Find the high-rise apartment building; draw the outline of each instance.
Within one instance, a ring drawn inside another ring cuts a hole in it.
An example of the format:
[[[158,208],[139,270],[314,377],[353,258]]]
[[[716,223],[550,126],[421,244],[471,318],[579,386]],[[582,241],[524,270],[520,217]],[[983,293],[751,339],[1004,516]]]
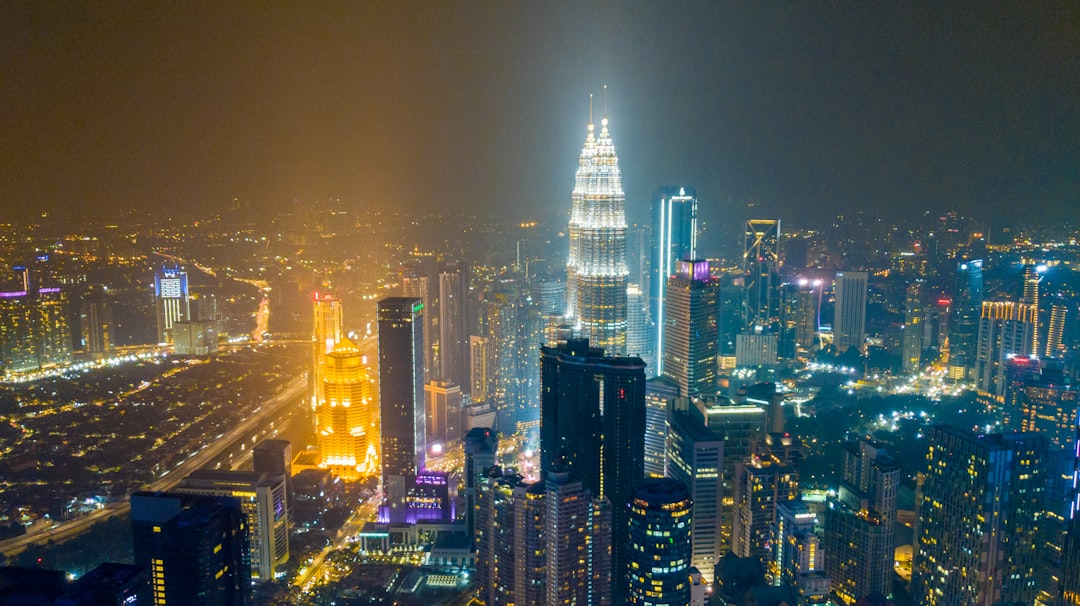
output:
[[[799,465],[802,459],[802,446],[800,441],[787,434],[770,434],[765,435],[765,440],[755,445],[753,454],[742,459],[736,466],[734,499],[733,552],[740,557],[759,557],[764,563],[769,557],[776,521],[776,503],[799,499]]]
[[[666,451],[669,432],[668,421],[669,412],[680,394],[678,383],[666,377],[653,377],[646,381],[646,426],[644,442],[644,474],[649,477],[666,477]]]
[[[1034,265],[1026,265],[1024,271],[1023,297],[1020,301],[1033,309],[1030,351],[1036,354],[1041,351],[1039,340],[1040,335],[1039,322],[1039,302],[1040,294],[1039,283],[1041,279],[1039,268]]]
[[[157,606],[187,605],[224,606],[243,606],[251,603],[251,569],[247,518],[237,498],[140,492],[131,496],[131,518],[133,541],[134,563],[149,571],[153,604]]]
[[[987,606],[1004,603],[1034,603],[1039,553],[1036,548],[1038,520],[1045,483],[1043,471],[1046,443],[1044,438],[1036,434],[976,434],[944,426],[934,426],[927,431],[929,446],[926,469],[916,500],[915,552],[913,566],[912,595],[916,603],[928,606]]]
[[[439,276],[439,351],[440,379],[449,379],[459,385],[468,380],[469,356],[468,319],[468,266],[460,262],[449,262],[444,264]]]
[[[709,263],[705,260],[681,260],[676,262],[676,274],[668,278],[665,293],[665,308],[663,325],[661,329],[665,343],[664,350],[663,375],[679,383],[681,393],[689,397],[710,396],[715,392],[719,335],[718,330],[718,306],[719,282],[709,275]]]
[[[196,471],[184,478],[174,492],[180,494],[192,494],[221,497],[234,497],[239,499],[242,511],[247,518],[250,555],[251,579],[266,581],[284,576],[286,563],[289,557],[288,543],[289,523],[288,499],[284,476],[263,474],[256,472],[203,469]]]
[[[833,331],[835,348],[842,353],[852,347],[862,351],[864,347],[868,276],[867,272],[837,272],[835,282],[835,300]]]
[[[781,263],[781,227],[780,220],[751,219],[746,221],[745,228],[743,254],[743,263],[744,285],[746,289],[746,301],[743,329],[758,326],[772,327],[779,317],[779,299],[777,290],[780,283],[779,278]]]
[[[690,603],[690,563],[691,549],[690,532],[694,510],[690,492],[683,482],[669,478],[647,478],[636,484],[627,504],[629,509],[628,528],[630,551],[626,572],[628,588],[626,604],[642,606],[684,606]]]
[[[424,307],[420,299],[408,297],[391,297],[378,301],[379,381],[379,400],[381,424],[381,454],[383,489],[392,509],[401,509],[407,488],[407,479],[424,469],[426,444],[426,418],[423,394],[424,375],[423,328]]]
[[[475,529],[477,498],[481,481],[486,471],[497,464],[498,436],[491,428],[478,427],[469,430],[463,438],[466,523],[468,533],[470,537],[475,537]]]
[[[917,373],[921,366],[921,357],[924,337],[923,332],[924,308],[925,295],[923,281],[913,281],[907,287],[905,299],[905,318],[902,336],[902,360],[904,373],[908,374]]]
[[[1051,307],[1050,317],[1047,334],[1046,348],[1043,355],[1046,357],[1056,357],[1062,354],[1063,336],[1066,322],[1067,308],[1064,304],[1054,303]]]
[[[165,264],[155,275],[155,303],[159,343],[172,343],[173,323],[190,320],[191,316],[187,273],[179,266]]]
[[[882,446],[866,440],[844,444],[843,477],[837,495],[829,498],[825,512],[824,556],[825,570],[832,582],[833,590],[845,603],[849,604],[876,591],[888,595],[892,587],[895,540],[893,526],[896,520],[896,505],[900,468]]]
[[[645,394],[644,363],[638,358],[605,357],[603,349],[591,347],[586,339],[572,339],[552,347],[541,346],[542,402],[540,435],[542,470],[549,470],[558,465],[580,478],[585,487],[596,497],[615,503],[625,503],[635,482],[644,476]],[[616,533],[612,541],[614,579],[611,594],[614,604],[625,604],[625,583],[623,578],[628,556],[626,542]],[[614,529],[626,528],[626,510],[617,506],[611,514]]]
[[[694,504],[694,515],[691,524],[691,566],[699,570],[710,584],[713,580],[714,570],[722,555],[721,546],[720,518],[723,495],[722,471],[724,464],[724,438],[708,427],[700,410],[684,398],[680,398],[669,408],[669,442],[667,450],[667,475],[686,484]]]
[[[648,310],[657,331],[655,345],[655,351],[657,364],[656,375],[662,374],[664,341],[663,330],[666,312],[666,291],[667,279],[676,274],[676,261],[697,259],[698,213],[696,192],[693,188],[677,187],[666,187],[658,190],[653,200],[652,211],[653,243],[651,253],[651,272]]]
[[[1024,356],[1032,354],[1032,333],[1035,327],[1036,309],[1026,304],[1007,301],[985,301],[981,307],[975,364],[975,376],[979,390],[998,396],[1004,396],[1006,379],[1006,359],[1015,356]]]
[[[451,380],[434,380],[424,386],[427,422],[427,441],[429,445],[457,443],[461,436],[460,431],[460,420],[462,400],[461,388]]]
[[[79,341],[82,351],[96,356],[112,351],[115,337],[115,327],[113,313],[113,303],[102,286],[91,288],[82,299],[79,311],[80,329],[81,333]]]
[[[815,532],[815,526],[818,522],[817,515],[800,499],[776,503],[776,519],[771,550],[770,559],[767,564],[768,574],[774,585],[796,587],[801,595],[812,598],[828,593],[828,580],[821,584],[821,577],[825,576],[824,556],[820,538]],[[820,585],[825,585],[824,591],[819,589]]]
[[[348,480],[379,474],[379,435],[377,426],[379,413],[373,378],[365,357],[350,339],[343,337],[325,357],[323,377],[323,398],[318,407],[318,442],[322,465],[330,469],[338,476]]]
[[[430,380],[440,369],[436,354],[439,350],[439,340],[440,336],[438,311],[439,287],[437,276],[437,270],[434,257],[415,257],[402,265],[402,293],[404,297],[419,298],[423,304],[424,366],[424,381]]]
[[[495,350],[491,338],[473,335],[470,339],[470,386],[469,396],[471,401],[475,403],[487,403],[491,395],[495,369]]]
[[[948,377],[955,380],[967,380],[975,377],[975,363],[976,359],[980,313],[983,300],[983,262],[980,258],[961,262],[957,266],[957,278],[948,327],[949,352]]]
[[[539,421],[539,402],[540,378],[539,363],[536,351],[543,339],[543,318],[529,296],[516,284],[510,283],[486,294],[483,303],[483,329],[493,350],[491,356],[493,362],[492,371],[488,376],[489,401],[495,410],[497,419],[495,428],[508,436],[521,430],[534,431]]]
[[[582,337],[614,356],[624,356],[626,351],[627,305],[627,283],[625,197],[622,187],[618,161],[605,117],[601,122],[601,130],[598,137],[594,135],[594,125],[590,122],[585,144],[580,156],[572,198],[571,218],[569,224],[568,289],[568,315],[573,317]]]
[[[556,468],[547,472],[544,488],[544,520],[543,545],[546,556],[545,572],[543,576],[546,604],[591,604],[599,606],[612,604],[610,590],[612,573],[611,566],[611,505],[605,500],[595,499],[583,483],[562,469]]]
[[[38,279],[31,280],[26,269],[21,267],[22,281],[17,290],[0,291],[0,374],[18,374],[70,363],[72,358],[72,345],[71,330],[68,322],[67,295],[60,287],[43,285]]]
[[[313,295],[313,318],[311,382],[311,402],[312,410],[316,410],[318,405],[325,400],[324,390],[325,378],[326,356],[345,336],[343,325],[343,312],[341,300],[332,293],[316,291]]]

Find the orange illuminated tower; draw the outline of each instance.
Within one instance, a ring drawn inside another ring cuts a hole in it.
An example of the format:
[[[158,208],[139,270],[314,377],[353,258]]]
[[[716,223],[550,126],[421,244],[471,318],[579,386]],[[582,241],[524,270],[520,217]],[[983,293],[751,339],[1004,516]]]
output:
[[[324,292],[315,292],[313,296],[313,355],[311,373],[311,404],[313,411],[325,398],[323,391],[325,360],[326,356],[344,336],[342,305],[340,300],[332,294]]]
[[[325,397],[318,407],[319,445],[323,466],[328,467],[344,479],[353,479],[374,474],[378,467],[377,406],[374,383],[368,368],[366,359],[355,344],[347,338],[343,338],[326,356],[323,390]]]

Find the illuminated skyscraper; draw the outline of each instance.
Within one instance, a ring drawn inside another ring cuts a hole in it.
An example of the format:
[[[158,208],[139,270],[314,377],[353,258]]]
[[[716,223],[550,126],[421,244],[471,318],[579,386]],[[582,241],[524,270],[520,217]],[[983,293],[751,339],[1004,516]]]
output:
[[[709,275],[709,263],[705,260],[681,260],[676,263],[676,274],[667,279],[665,320],[662,330],[665,339],[663,374],[678,383],[682,394],[689,397],[710,396],[715,393],[718,347],[718,305],[719,283]]]
[[[495,349],[492,340],[486,336],[470,336],[470,386],[469,399],[475,403],[486,403],[490,400],[495,369]]]
[[[325,292],[314,292],[313,297],[313,340],[311,378],[311,403],[313,410],[325,399],[324,392],[324,377],[326,356],[344,338],[342,302],[335,295]]]
[[[242,606],[252,603],[249,528],[247,519],[238,498],[168,493],[139,492],[130,496],[134,564],[150,571],[152,602],[155,606],[198,604],[208,606]]]
[[[439,349],[440,379],[449,379],[459,385],[468,381],[469,355],[469,343],[467,321],[468,267],[464,263],[451,262],[445,264],[439,275]]]
[[[155,299],[157,315],[158,339],[160,343],[171,343],[173,326],[175,322],[191,320],[187,273],[177,265],[170,266],[165,264],[160,271],[155,273]]]
[[[974,379],[978,336],[980,311],[983,300],[983,260],[977,259],[960,262],[957,267],[957,285],[948,326],[949,351],[948,374],[949,378],[957,380]]]
[[[692,547],[691,564],[711,583],[714,577],[714,570],[721,557],[720,513],[723,495],[722,471],[724,462],[724,438],[708,427],[700,410],[694,406],[690,406],[686,398],[678,398],[669,414],[670,426],[669,436],[670,444],[667,450],[667,475],[686,484],[689,488],[695,511],[691,527],[691,541]]]
[[[684,606],[690,603],[690,588],[691,524],[694,507],[686,483],[670,478],[648,478],[637,483],[627,504],[629,509],[628,526],[630,554],[625,571],[628,587],[626,604],[638,606]]]
[[[410,476],[414,476],[424,469],[426,444],[426,419],[423,392],[424,379],[423,326],[424,306],[420,299],[408,297],[389,297],[378,302],[379,382],[381,429],[381,456],[383,489],[392,510],[402,510]]]
[[[1040,351],[1039,344],[1039,292],[1040,272],[1038,267],[1034,265],[1025,266],[1024,276],[1023,297],[1020,301],[1030,306],[1034,311],[1032,318],[1032,326],[1030,351],[1036,354]]]
[[[653,200],[652,215],[654,233],[653,239],[650,288],[648,310],[657,329],[656,344],[657,376],[663,372],[663,329],[665,318],[665,290],[668,278],[676,274],[676,261],[697,259],[697,247],[698,225],[696,191],[685,187],[666,187],[659,190]]]
[[[462,398],[460,386],[448,379],[429,381],[424,387],[427,421],[427,441],[429,446],[445,447],[449,443],[456,443],[460,438],[460,418]]]
[[[921,366],[921,357],[923,338],[923,324],[924,284],[920,281],[913,281],[908,285],[905,301],[905,320],[902,337],[903,371],[908,374],[917,372]]]
[[[568,315],[573,317],[582,337],[588,339],[593,346],[602,348],[611,356],[624,356],[626,351],[627,307],[627,281],[625,200],[617,158],[605,116],[602,120],[599,137],[594,136],[594,125],[590,122],[585,144],[580,156],[572,198],[571,219],[569,225],[568,290]]]
[[[544,549],[546,553],[545,582],[546,604],[566,604],[595,605],[611,604],[609,593],[611,580],[610,525],[611,508],[609,502],[595,499],[582,483],[564,470],[556,468],[547,472],[544,496]]]
[[[868,274],[864,272],[837,272],[835,283],[835,296],[836,300],[833,325],[834,343],[838,352],[843,352],[853,347],[862,352],[865,338],[865,324],[867,304],[867,292]]]
[[[366,360],[354,343],[345,336],[326,356],[324,378],[324,399],[318,406],[318,442],[323,465],[332,469],[336,475],[351,480],[377,473],[378,456],[377,407],[374,385]]]
[[[669,431],[668,424],[669,412],[680,394],[678,382],[666,377],[660,376],[646,380],[646,427],[644,441],[644,467],[645,475],[651,477],[665,477],[667,467],[666,454]]]
[[[16,374],[70,363],[72,356],[71,330],[68,321],[68,300],[65,292],[59,286],[44,286],[37,277],[31,281],[29,271],[20,267],[15,270],[20,273],[21,284],[15,286],[18,290],[0,291],[0,374]]]
[[[572,339],[555,347],[541,347],[542,405],[540,434],[542,469],[546,471],[559,464],[580,479],[593,496],[615,503],[626,503],[634,484],[644,476],[645,390],[644,363],[638,358],[607,357],[601,349],[591,347],[585,339]],[[617,533],[612,538],[613,565],[612,604],[626,604],[624,575],[629,555],[624,537],[617,529],[626,529],[626,507],[613,507],[612,524]]]
[[[743,257],[744,283],[746,290],[746,300],[744,328],[748,328],[758,325],[769,327],[779,318],[779,304],[778,293],[781,252],[781,227],[780,220],[767,220],[753,219],[746,221],[745,229]]]
[[[1035,596],[1039,554],[1037,550],[1037,528],[1042,510],[1040,503],[1046,484],[1044,469],[1047,445],[1044,437],[1036,434],[976,434],[944,426],[934,426],[927,431],[929,446],[924,480],[916,498],[915,552],[913,564],[912,595],[915,603],[927,606],[964,606],[1020,603],[1032,604]]]
[[[866,440],[844,444],[843,476],[837,496],[828,498],[828,506],[824,513],[825,533],[823,541],[825,568],[833,583],[833,590],[848,604],[873,592],[889,593],[892,587],[895,537],[893,527],[896,520],[896,502],[900,476],[900,467],[880,445]]]
[[[998,396],[1004,396],[1006,383],[1006,360],[1013,356],[1027,356],[1033,353],[1031,349],[1033,340],[1031,335],[1034,329],[1035,308],[1023,303],[1017,303],[1010,301],[985,301],[981,307],[975,364],[977,386],[979,390]]]
[[[764,442],[757,444],[753,454],[742,459],[736,466],[734,499],[733,552],[740,557],[758,557],[765,561],[769,558],[776,520],[776,504],[799,498],[799,464],[802,458],[802,443],[788,434],[768,434]]]
[[[423,320],[424,324],[424,381],[430,380],[439,370],[436,354],[439,348],[438,311],[436,302],[439,296],[439,286],[435,277],[437,269],[434,265],[435,261],[434,257],[414,257],[402,265],[402,296],[420,298],[424,308]]]
[[[639,357],[646,363],[646,370],[647,376],[656,376],[655,360],[652,354],[653,344],[651,339],[647,314],[647,300],[638,284],[632,283],[628,285],[627,300],[628,307],[627,326],[627,355]]]
[[[1052,304],[1046,347],[1044,354],[1045,357],[1056,357],[1061,354],[1063,333],[1066,322],[1067,307],[1064,304]]]

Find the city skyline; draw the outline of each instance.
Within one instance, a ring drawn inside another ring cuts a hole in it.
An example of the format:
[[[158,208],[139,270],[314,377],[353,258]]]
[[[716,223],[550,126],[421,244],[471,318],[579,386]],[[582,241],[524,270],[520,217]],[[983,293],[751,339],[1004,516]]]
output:
[[[239,4],[198,9],[161,6],[66,7],[31,4],[3,6],[0,51],[11,67],[0,85],[0,103],[10,109],[10,125],[0,137],[0,197],[14,220],[43,210],[74,216],[91,209],[223,209],[235,199],[262,209],[339,198],[354,208],[404,208],[420,213],[443,207],[512,216],[563,211],[579,129],[588,119],[588,95],[608,84],[607,113],[618,123],[630,218],[645,218],[651,191],[669,182],[698,187],[703,221],[717,221],[734,212],[804,221],[868,207],[893,218],[909,211],[984,210],[998,222],[1016,218],[1020,208],[1034,209],[1041,220],[1075,215],[1077,147],[1068,134],[1078,131],[1080,94],[1068,83],[1080,60],[1074,31],[1080,10],[1069,3],[973,8],[957,4],[847,9],[783,5],[597,3],[551,6],[370,5],[316,9],[298,4]],[[681,43],[638,44],[671,38]]]

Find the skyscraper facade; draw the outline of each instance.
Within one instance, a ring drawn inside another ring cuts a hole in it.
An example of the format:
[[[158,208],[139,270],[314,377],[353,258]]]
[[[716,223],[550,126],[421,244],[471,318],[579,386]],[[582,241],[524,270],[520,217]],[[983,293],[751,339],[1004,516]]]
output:
[[[191,319],[187,273],[179,266],[165,264],[161,270],[155,273],[155,303],[159,343],[171,343],[173,326],[175,322],[187,321]]]
[[[882,447],[867,440],[844,444],[843,476],[837,496],[829,497],[825,512],[824,559],[826,571],[833,583],[833,590],[848,604],[874,592],[889,594],[892,584],[895,540],[893,526],[896,520],[896,502],[899,485],[900,467]]]
[[[311,370],[311,403],[313,411],[325,399],[324,390],[324,379],[326,356],[344,337],[343,318],[343,312],[341,300],[331,293],[316,291],[313,295],[313,354]]]
[[[365,358],[355,344],[344,336],[325,357],[325,370],[323,374],[323,398],[318,407],[318,443],[323,466],[330,468],[338,476],[348,480],[354,480],[379,473],[379,439],[377,424],[379,416],[374,383]]]
[[[540,436],[542,469],[546,471],[558,465],[580,478],[585,487],[596,497],[614,503],[627,502],[634,483],[644,476],[645,394],[644,363],[638,358],[605,357],[603,349],[590,347],[586,339],[572,339],[553,347],[541,346],[542,400]],[[626,541],[617,533],[612,542],[614,576],[611,594],[614,604],[625,604],[625,573],[628,554]],[[611,517],[614,529],[626,528],[626,509],[616,506]]]
[[[468,288],[468,266],[457,261],[444,264],[439,276],[439,351],[440,379],[449,379],[460,385],[468,381],[469,347],[467,318]]]
[[[720,514],[723,496],[722,472],[724,464],[724,438],[706,425],[700,410],[683,398],[679,398],[669,410],[669,445],[667,451],[667,475],[684,483],[689,489],[695,512],[691,524],[691,565],[699,570],[709,583],[713,582],[714,570],[722,554],[721,549]]]
[[[757,557],[767,562],[770,552],[776,520],[776,504],[799,498],[799,464],[802,458],[801,443],[787,434],[767,434],[765,440],[756,445],[755,452],[738,463],[736,468],[734,497],[733,552],[740,557]]]
[[[925,296],[924,291],[924,283],[920,281],[913,281],[907,287],[905,299],[905,318],[902,337],[902,360],[904,373],[909,374],[917,372],[921,366],[921,357],[923,341],[923,327],[924,312],[923,308]]]
[[[668,278],[675,275],[677,261],[697,258],[698,214],[696,191],[692,188],[678,187],[664,187],[657,191],[652,205],[653,244],[651,252],[651,274],[648,310],[657,331],[655,345],[657,365],[656,374],[663,373],[663,327],[666,312],[665,291]]]
[[[1035,328],[1036,309],[1027,304],[1008,301],[984,301],[981,307],[975,363],[975,376],[979,390],[998,396],[1004,396],[1006,379],[1006,359],[1015,356],[1026,356],[1032,354],[1032,334]]]
[[[928,430],[929,449],[923,483],[916,499],[915,555],[913,564],[912,595],[916,603],[931,606],[991,605],[1002,603],[1034,603],[1039,556],[1036,546],[1040,500],[1045,489],[1044,465],[1046,441],[1036,434],[976,434],[944,426],[935,426]]]
[[[746,221],[744,233],[743,263],[744,285],[746,289],[746,301],[743,328],[750,328],[754,326],[772,327],[779,316],[779,301],[778,292],[781,258],[781,227],[780,220],[751,219]]]
[[[598,137],[594,135],[594,125],[590,123],[585,144],[580,156],[572,198],[571,219],[569,224],[568,289],[568,314],[573,317],[582,337],[588,339],[593,346],[603,348],[610,356],[624,356],[626,351],[627,305],[627,281],[625,200],[617,158],[605,117],[601,122],[601,130]]]
[[[680,394],[679,384],[669,378],[661,376],[646,380],[646,429],[644,441],[644,463],[645,475],[651,477],[666,477],[667,462],[666,458],[667,442],[669,434],[668,418],[672,407]]]
[[[131,495],[131,516],[134,559],[136,565],[150,571],[152,599],[155,606],[197,604],[209,606],[243,606],[251,603],[251,575],[248,526],[247,519],[237,498],[141,492]]]
[[[636,484],[629,501],[628,531],[630,550],[626,573],[628,588],[626,604],[645,606],[684,606],[690,603],[690,585],[689,574],[691,550],[690,532],[693,513],[693,503],[687,486],[681,481],[669,478],[647,478]]]
[[[676,273],[667,279],[665,317],[662,330],[665,339],[663,374],[679,384],[681,393],[689,397],[710,396],[715,392],[719,338],[718,308],[719,282],[709,275],[709,263],[705,260],[681,260],[676,263]]]
[[[955,293],[948,326],[949,354],[948,377],[955,380],[965,380],[974,378],[980,313],[983,300],[983,261],[979,258],[958,263]]]
[[[378,302],[379,382],[381,429],[381,457],[384,492],[390,499],[404,500],[407,478],[424,469],[426,442],[426,418],[423,391],[424,378],[423,327],[424,308],[421,299],[406,297],[389,297]]]
[[[648,376],[656,376],[655,359],[653,355],[653,343],[648,316],[647,299],[638,283],[629,283],[627,291],[627,303],[628,307],[627,324],[627,355],[639,357],[646,363],[646,371]]]
[[[835,283],[835,296],[836,300],[833,327],[834,343],[838,352],[843,352],[852,347],[862,351],[865,337],[865,328],[868,276],[867,272],[837,272]]]

